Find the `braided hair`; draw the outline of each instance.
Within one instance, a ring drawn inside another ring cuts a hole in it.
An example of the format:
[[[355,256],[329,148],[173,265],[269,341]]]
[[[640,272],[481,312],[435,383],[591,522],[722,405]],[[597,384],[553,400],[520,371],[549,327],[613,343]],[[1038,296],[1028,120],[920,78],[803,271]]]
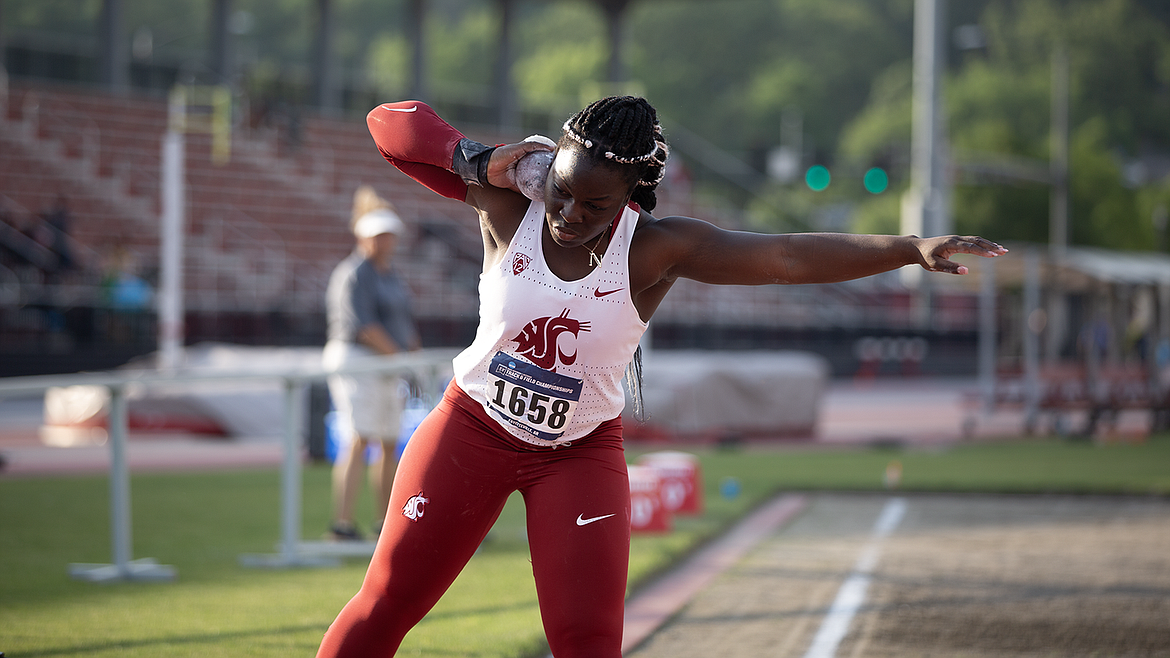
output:
[[[653,210],[657,202],[655,190],[665,175],[665,166],[669,151],[654,109],[644,98],[629,96],[617,96],[599,99],[565,121],[560,147],[580,147],[596,161],[606,161],[629,171],[628,179],[635,187],[631,200],[648,211]]]

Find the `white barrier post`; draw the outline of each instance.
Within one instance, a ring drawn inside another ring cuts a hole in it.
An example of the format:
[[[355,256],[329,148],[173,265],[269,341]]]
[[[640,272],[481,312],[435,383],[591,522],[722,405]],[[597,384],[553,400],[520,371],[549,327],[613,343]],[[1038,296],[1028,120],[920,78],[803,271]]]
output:
[[[176,575],[175,569],[167,565],[160,565],[150,557],[135,561],[131,560],[132,551],[129,472],[126,453],[128,414],[124,385],[110,385],[109,427],[108,434],[110,445],[110,497],[111,535],[113,564],[70,564],[69,574],[76,579],[91,581],[140,580],[173,580]]]
[[[240,556],[242,566],[274,568],[336,566],[341,563],[337,558],[315,555],[302,551],[301,532],[302,476],[301,422],[304,382],[288,376],[284,381],[284,408],[285,414],[283,455],[281,477],[281,539],[278,554],[272,555],[245,554]]]
[[[994,411],[995,406],[997,354],[996,334],[997,328],[997,295],[995,259],[988,259],[985,263],[981,263],[981,283],[979,303],[978,371],[984,411]]]
[[[66,375],[0,378],[0,396],[45,391],[56,386],[99,386],[109,390],[110,500],[111,537],[113,564],[69,564],[69,573],[75,578],[90,581],[138,580],[173,580],[176,576],[175,567],[159,564],[152,558],[132,559],[130,487],[127,448],[128,411],[126,394],[127,386],[222,381],[281,380],[284,384],[284,434],[281,479],[281,534],[276,555],[240,555],[240,562],[246,566],[276,567],[329,566],[340,564],[340,557],[370,557],[377,542],[301,541],[302,469],[303,451],[301,426],[305,385],[308,381],[324,379],[333,372],[298,370],[219,372],[202,373],[198,372],[78,373]],[[367,363],[345,371],[357,373],[394,372],[415,372],[430,388],[438,381],[443,363],[450,363],[455,351],[432,349],[415,354],[373,358]]]
[[[121,577],[128,577],[130,572],[129,565],[132,553],[131,528],[130,486],[126,450],[128,423],[128,408],[124,387],[114,385],[110,389],[109,434],[111,463],[109,477],[111,517],[112,552],[114,563]]]
[[[370,558],[376,547],[376,541],[339,541],[317,540],[315,541],[297,541],[296,546],[296,560],[290,564],[272,560],[260,560],[255,556],[241,557],[242,563],[251,566],[311,566],[336,564],[335,560],[339,558]],[[400,376],[407,372],[411,372],[421,379],[420,387],[432,391],[439,379],[443,363],[449,363],[453,355],[435,351],[443,356],[430,356],[423,354],[401,355],[389,358],[400,362],[400,367],[393,370],[396,375]],[[299,488],[296,492],[295,514],[300,512]],[[291,441],[286,448],[290,446],[299,450],[299,433],[296,441]],[[375,370],[365,370],[365,372],[379,372],[385,375],[391,372],[380,368]],[[299,474],[296,480],[299,486]],[[441,396],[442,390],[436,392]],[[297,419],[302,418],[298,412]]]
[[[300,517],[302,492],[301,478],[299,416],[301,409],[298,393],[301,387],[293,379],[284,379],[285,406],[285,440],[282,469],[282,538],[281,555],[287,560],[295,560],[296,546],[301,538],[301,521]]]
[[[1039,403],[1041,395],[1039,352],[1039,333],[1044,327],[1037,322],[1040,311],[1040,296],[1041,266],[1039,253],[1033,249],[1027,249],[1024,254],[1024,288],[1023,292],[1022,343],[1024,374],[1025,434],[1031,434],[1036,431],[1039,420]]]

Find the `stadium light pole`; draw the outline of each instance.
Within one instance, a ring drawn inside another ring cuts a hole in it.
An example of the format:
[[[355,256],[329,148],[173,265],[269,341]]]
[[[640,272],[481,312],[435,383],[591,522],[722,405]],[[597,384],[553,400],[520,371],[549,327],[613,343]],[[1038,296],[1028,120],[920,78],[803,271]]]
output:
[[[901,233],[928,236],[951,233],[951,225],[946,175],[945,129],[941,95],[941,72],[945,64],[944,36],[945,32],[945,0],[916,0],[914,10],[913,75],[911,186],[902,199]],[[917,307],[920,325],[929,322],[930,298],[929,283],[920,268],[903,268],[903,282],[918,290]]]
[[[426,79],[426,47],[425,30],[426,0],[409,0],[408,7],[408,31],[411,43],[410,88],[409,94],[412,98],[427,101],[428,91]]]
[[[214,84],[226,85],[231,83],[233,61],[233,56],[229,25],[232,8],[232,0],[213,0],[211,14],[209,62]]]
[[[625,11],[631,0],[596,0],[601,7],[605,15],[609,40],[609,58],[607,68],[607,81],[612,84],[625,83],[625,68],[623,56],[623,40]]]
[[[338,111],[341,106],[335,72],[334,38],[335,24],[332,0],[317,0],[314,4],[316,11],[316,22],[313,55],[314,85],[314,101],[319,110],[328,111]]]
[[[103,0],[99,20],[98,33],[101,52],[99,73],[101,82],[114,92],[123,92],[128,85],[127,52],[122,25],[123,0]]]
[[[1051,84],[1050,157],[1049,162],[1050,192],[1049,239],[1048,257],[1050,262],[1049,277],[1048,320],[1045,338],[1045,360],[1050,363],[1058,362],[1066,334],[1067,305],[1060,275],[1060,268],[1066,256],[1068,240],[1069,204],[1069,66],[1067,50],[1059,44],[1052,53]]]
[[[501,132],[512,130],[519,125],[515,88],[513,82],[512,70],[514,62],[513,35],[514,11],[514,0],[497,0],[497,6],[500,15],[495,76],[495,91],[498,116],[498,126]]]
[[[160,291],[158,301],[159,370],[172,371],[180,364],[184,327],[183,278],[183,251],[185,176],[185,131],[186,99],[181,88],[177,87],[171,93],[168,115],[168,128],[163,138],[162,149],[160,241]]]
[[[920,196],[919,219],[925,236],[943,235],[951,232],[951,221],[948,202],[947,177],[946,129],[942,95],[942,73],[946,65],[945,44],[946,0],[915,0],[913,72],[912,185]]]
[[[0,94],[6,94],[7,90],[6,57],[6,40],[4,35],[5,31],[4,5],[4,1],[0,0],[0,80],[3,84],[3,88],[0,90]]]

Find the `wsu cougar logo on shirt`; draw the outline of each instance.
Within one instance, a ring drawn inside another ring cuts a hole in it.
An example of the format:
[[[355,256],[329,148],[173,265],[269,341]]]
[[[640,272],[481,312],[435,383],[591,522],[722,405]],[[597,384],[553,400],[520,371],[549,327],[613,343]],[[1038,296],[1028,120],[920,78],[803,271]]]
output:
[[[415,522],[424,516],[424,507],[430,500],[423,496],[422,492],[420,492],[409,499],[402,509],[402,514],[407,518]]]
[[[581,332],[590,332],[589,321],[581,322],[568,317],[569,309],[565,309],[559,316],[539,318],[529,322],[519,334],[511,339],[519,344],[517,353],[526,357],[538,366],[546,370],[554,371],[558,361],[565,365],[571,365],[576,361],[577,353],[567,354],[559,350],[557,343],[561,334],[568,332],[575,337]]]

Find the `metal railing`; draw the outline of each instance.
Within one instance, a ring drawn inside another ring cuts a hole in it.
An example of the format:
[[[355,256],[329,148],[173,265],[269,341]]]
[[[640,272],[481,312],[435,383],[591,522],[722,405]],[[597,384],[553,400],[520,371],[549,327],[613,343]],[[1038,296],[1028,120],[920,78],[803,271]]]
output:
[[[303,438],[301,424],[303,413],[304,388],[311,382],[324,380],[334,374],[380,373],[387,376],[414,376],[424,390],[437,389],[455,353],[452,349],[429,349],[397,355],[370,357],[344,368],[329,370],[319,367],[280,368],[233,371],[198,369],[183,372],[137,371],[85,373],[0,379],[0,398],[42,392],[57,387],[82,385],[103,387],[109,391],[108,426],[112,564],[71,564],[68,571],[75,578],[88,581],[143,580],[170,580],[176,577],[175,567],[160,564],[152,558],[132,559],[130,492],[129,468],[127,459],[128,409],[126,393],[129,386],[176,385],[210,382],[281,381],[283,385],[284,407],[281,478],[281,534],[278,553],[271,555],[242,555],[239,560],[246,566],[278,568],[335,565],[340,551],[324,542],[304,542],[301,537]]]

